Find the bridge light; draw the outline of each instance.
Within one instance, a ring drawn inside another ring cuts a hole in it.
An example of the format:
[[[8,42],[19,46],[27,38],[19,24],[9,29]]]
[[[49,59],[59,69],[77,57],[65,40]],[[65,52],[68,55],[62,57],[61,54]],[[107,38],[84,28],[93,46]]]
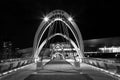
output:
[[[49,18],[50,17],[45,16],[43,20],[46,22],[48,22]]]
[[[68,17],[68,19],[70,22],[74,19],[72,17]]]

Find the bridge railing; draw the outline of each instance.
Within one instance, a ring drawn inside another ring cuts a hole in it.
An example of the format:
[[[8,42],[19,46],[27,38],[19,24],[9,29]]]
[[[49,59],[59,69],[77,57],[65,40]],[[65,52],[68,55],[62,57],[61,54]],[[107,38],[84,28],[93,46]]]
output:
[[[0,75],[5,72],[10,71],[10,70],[18,68],[32,63],[34,62],[34,59],[32,58],[16,58],[18,59],[13,59],[1,60],[0,63]]]
[[[96,67],[101,68],[108,71],[112,72],[116,74],[120,74],[120,61],[118,60],[102,59],[98,58],[85,58],[84,57],[83,62],[91,65]]]

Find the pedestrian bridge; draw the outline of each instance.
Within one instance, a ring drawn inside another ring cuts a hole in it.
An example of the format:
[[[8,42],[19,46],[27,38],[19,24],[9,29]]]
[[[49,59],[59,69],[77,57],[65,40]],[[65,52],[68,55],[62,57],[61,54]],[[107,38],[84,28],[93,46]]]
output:
[[[14,59],[2,60],[0,64],[0,80],[119,80],[120,78],[120,63],[113,60],[93,58],[89,58],[84,56],[84,48],[82,36],[78,26],[77,25],[69,14],[62,10],[56,10],[51,12],[43,18],[43,20],[38,28],[37,32],[36,32],[33,44],[33,52],[30,52],[33,54],[28,58],[24,58]]]

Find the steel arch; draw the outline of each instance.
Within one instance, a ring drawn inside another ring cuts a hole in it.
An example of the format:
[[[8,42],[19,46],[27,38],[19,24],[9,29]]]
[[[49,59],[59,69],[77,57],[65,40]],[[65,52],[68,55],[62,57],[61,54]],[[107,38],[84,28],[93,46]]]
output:
[[[34,56],[36,54],[36,50],[38,50],[39,46],[39,44],[42,38],[44,33],[49,26],[56,21],[61,21],[66,24],[69,29],[70,29],[73,34],[75,38],[77,43],[77,47],[80,53],[78,54],[83,54],[84,50],[83,42],[81,34],[78,27],[74,21],[75,20],[69,21],[68,20],[68,18],[71,16],[67,14],[69,13],[64,12],[66,11],[60,10],[56,10],[51,12],[46,16],[50,19],[48,22],[46,22],[43,20],[38,28],[38,29],[35,35],[33,46]],[[73,26],[68,25],[70,24]],[[65,20],[63,20],[64,17]],[[65,21],[66,19],[67,21]]]
[[[38,58],[38,56],[40,53],[43,47],[47,42],[48,41],[56,36],[60,36],[64,38],[70,42],[75,49],[77,53],[78,57],[79,55],[79,60],[80,62],[82,57],[83,59],[83,54],[82,53],[78,48],[74,41],[72,40],[68,37],[67,36],[60,33],[56,33],[56,34],[50,36],[42,42],[40,46],[36,52],[35,56],[33,57]],[[82,54],[79,54],[80,53]]]

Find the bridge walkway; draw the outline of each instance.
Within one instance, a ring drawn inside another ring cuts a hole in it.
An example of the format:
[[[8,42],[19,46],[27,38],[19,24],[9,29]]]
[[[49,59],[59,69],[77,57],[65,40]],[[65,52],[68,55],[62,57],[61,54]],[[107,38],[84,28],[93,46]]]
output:
[[[83,63],[81,63],[80,69],[79,69],[72,65],[68,62],[63,60],[62,61],[58,60],[54,61],[53,59],[53,61],[49,61],[45,66],[44,64],[44,67],[40,69],[36,69],[36,65],[35,63],[31,64],[30,65],[25,67],[25,68],[12,73],[5,76],[0,79],[3,80],[119,80],[115,78],[114,77],[107,74],[103,72],[99,71],[95,68],[93,66]]]

